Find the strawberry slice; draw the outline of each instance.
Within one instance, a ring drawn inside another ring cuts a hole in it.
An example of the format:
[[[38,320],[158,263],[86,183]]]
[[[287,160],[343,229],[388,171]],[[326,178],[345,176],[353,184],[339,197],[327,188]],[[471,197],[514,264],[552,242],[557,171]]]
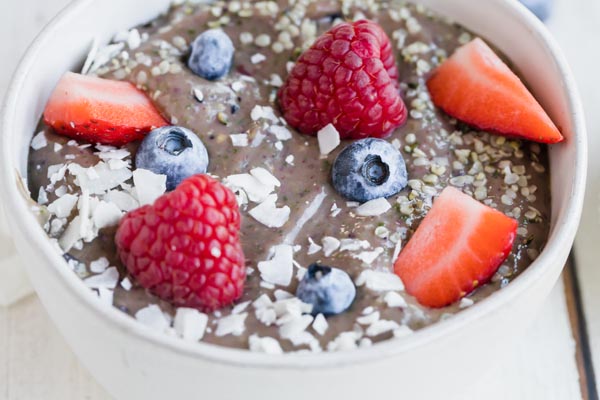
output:
[[[493,131],[504,136],[515,137],[545,143],[555,143],[563,141],[563,136],[547,114],[521,81],[484,41],[478,38],[456,50],[454,54],[434,71],[427,83],[434,104],[453,117],[483,130]]]
[[[455,188],[447,187],[438,198],[394,264],[395,272],[404,282],[407,292],[415,297],[420,304],[430,307],[443,307],[460,299],[490,279],[510,253],[516,234],[517,222],[498,211],[482,204]]]
[[[106,144],[119,146],[144,137],[146,133],[155,128],[164,126],[168,124],[156,109],[146,95],[129,82],[115,81],[67,72],[61,79],[52,94],[46,106],[44,113],[44,121],[60,134],[77,139],[81,139],[94,143]]]

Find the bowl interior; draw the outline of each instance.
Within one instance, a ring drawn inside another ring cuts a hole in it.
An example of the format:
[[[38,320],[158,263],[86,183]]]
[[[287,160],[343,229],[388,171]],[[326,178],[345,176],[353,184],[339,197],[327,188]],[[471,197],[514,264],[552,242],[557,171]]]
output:
[[[581,108],[570,72],[559,51],[541,23],[515,0],[453,0],[421,0],[415,2],[424,4],[464,25],[489,40],[507,55],[523,75],[532,90],[566,137],[565,143],[550,147],[552,198],[552,222],[549,242],[539,258],[518,278],[506,288],[455,317],[427,328],[399,343],[385,345],[400,349],[435,338],[448,330],[458,329],[473,319],[492,311],[515,296],[540,275],[548,271],[544,267],[555,259],[561,246],[571,245],[580,215],[585,176],[586,154],[585,130]],[[23,177],[27,177],[27,159],[29,144],[48,97],[59,78],[67,70],[76,70],[82,63],[95,39],[101,44],[108,42],[115,32],[144,23],[167,9],[170,0],[146,0],[142,8],[136,0],[78,0],[70,6],[46,28],[30,49],[17,72],[4,107],[2,140],[2,181],[4,188],[3,199],[12,212],[9,218],[45,254],[48,268],[54,268],[64,279],[68,287],[89,303],[91,309],[99,309],[100,305],[92,301],[87,288],[66,268],[30,212],[15,180],[15,170]],[[104,316],[120,324],[127,324],[119,310],[102,310]],[[193,352],[202,352],[203,346],[183,344],[179,346]],[[154,338],[161,343],[172,339],[166,338]],[[145,328],[134,327],[138,335]]]

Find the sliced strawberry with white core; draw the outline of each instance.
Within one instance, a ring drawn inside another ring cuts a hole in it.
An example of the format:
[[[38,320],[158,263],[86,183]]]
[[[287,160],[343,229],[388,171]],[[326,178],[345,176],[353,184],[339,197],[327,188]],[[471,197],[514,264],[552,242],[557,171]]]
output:
[[[483,130],[489,130],[502,135],[546,143],[557,143],[564,139],[561,133],[541,106],[517,76],[494,52],[485,42],[478,38],[456,50],[454,54],[435,70],[427,83],[434,104],[453,117]]]
[[[512,248],[518,223],[500,212],[482,204],[455,188],[447,187],[435,201],[433,206],[395,262],[395,272],[402,279],[408,293],[414,296],[420,304],[430,307],[442,307],[455,302],[489,280],[508,256]]]
[[[129,82],[117,81],[110,80],[67,72],[61,79],[52,94],[46,106],[44,113],[44,119],[47,124],[53,127],[56,132],[73,138],[86,140],[90,142],[114,145],[122,145],[143,138],[145,134],[151,130],[168,124],[156,109],[148,97]]]

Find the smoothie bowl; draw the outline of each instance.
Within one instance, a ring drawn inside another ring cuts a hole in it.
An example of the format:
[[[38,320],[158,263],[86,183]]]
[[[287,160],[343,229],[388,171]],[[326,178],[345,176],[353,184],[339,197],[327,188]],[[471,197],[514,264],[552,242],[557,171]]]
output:
[[[178,395],[289,397],[362,396],[393,393],[424,397],[457,392],[496,361],[503,349],[490,343],[512,343],[532,316],[560,274],[577,229],[585,180],[586,146],[582,112],[569,69],[542,25],[516,2],[425,1],[416,3],[351,1],[181,3],[153,0],[140,9],[133,3],[76,1],[48,26],[23,59],[4,107],[2,128],[4,199],[15,235],[35,287],[56,324],[93,375],[117,398],[155,398]]]

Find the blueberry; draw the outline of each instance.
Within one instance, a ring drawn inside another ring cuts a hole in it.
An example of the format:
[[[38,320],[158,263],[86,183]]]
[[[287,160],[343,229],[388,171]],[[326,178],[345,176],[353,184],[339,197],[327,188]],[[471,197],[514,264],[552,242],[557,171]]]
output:
[[[234,52],[234,47],[232,42],[225,32],[219,29],[212,29],[204,32],[195,39],[191,46],[192,50],[188,62],[188,67],[197,75],[208,80],[216,80],[222,77],[228,73],[232,65]]]
[[[162,174],[167,176],[166,186],[169,191],[175,189],[179,183],[188,177],[197,174],[206,173],[209,161],[207,150],[196,134],[186,128],[174,126],[168,126],[153,130],[143,140],[136,154],[136,168],[146,169],[158,174]]]
[[[356,296],[356,289],[353,282],[346,272],[339,269],[312,263],[299,284],[296,292],[296,296],[305,303],[313,305],[312,315],[316,315],[320,313],[326,315],[332,315],[339,314],[345,311],[350,307]]]
[[[545,21],[550,16],[553,3],[553,0],[521,0],[521,2],[535,14],[540,20]]]
[[[332,168],[332,182],[336,191],[349,200],[363,202],[383,197],[389,197],[398,193],[407,185],[407,174],[405,162],[400,152],[384,139],[367,138],[354,142],[346,147],[337,157]]]

